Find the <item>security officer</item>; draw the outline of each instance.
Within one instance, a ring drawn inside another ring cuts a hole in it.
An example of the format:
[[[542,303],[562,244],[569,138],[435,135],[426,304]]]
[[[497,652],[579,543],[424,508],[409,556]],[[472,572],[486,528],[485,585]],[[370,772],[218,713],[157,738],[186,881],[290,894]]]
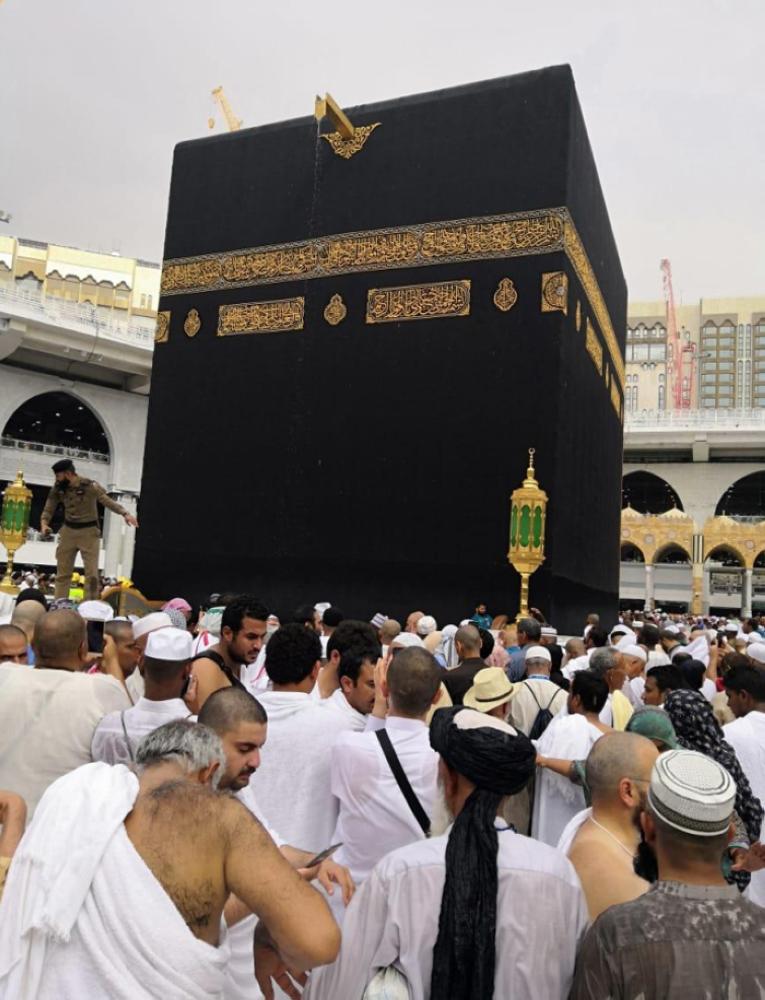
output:
[[[57,568],[55,587],[55,598],[68,598],[77,551],[81,554],[84,566],[85,586],[85,599],[97,599],[99,595],[99,574],[98,563],[100,543],[100,535],[97,506],[99,502],[105,507],[121,515],[129,526],[138,527],[138,521],[125,508],[110,498],[103,487],[95,481],[77,475],[72,461],[64,458],[52,466],[56,481],[50,492],[41,516],[40,526],[43,537],[51,532],[50,522],[58,505],[62,504],[64,508],[64,523],[60,530],[56,554]]]

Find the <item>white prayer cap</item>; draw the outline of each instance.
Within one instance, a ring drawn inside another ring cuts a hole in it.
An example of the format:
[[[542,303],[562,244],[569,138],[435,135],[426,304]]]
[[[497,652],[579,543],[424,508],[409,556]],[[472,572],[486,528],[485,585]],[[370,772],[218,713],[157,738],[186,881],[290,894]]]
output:
[[[525,660],[536,659],[541,659],[551,663],[551,655],[547,647],[536,645],[525,647]]]
[[[88,600],[79,604],[77,609],[80,616],[89,621],[111,621],[114,617],[114,613],[112,608],[107,602],[98,600]]]
[[[763,637],[759,632],[753,631],[747,635],[746,640],[748,644],[763,642]]]
[[[626,625],[620,623],[613,627],[610,633],[611,638],[615,635],[626,635],[633,631]]]
[[[765,642],[761,642],[757,643],[753,643],[748,647],[746,655],[751,659],[760,664],[765,664]]]
[[[635,629],[639,629],[644,627],[644,622],[642,621],[634,620],[633,623],[633,628]]]
[[[551,638],[557,638],[558,634],[557,629],[550,625],[544,625],[541,629],[541,635]]]
[[[734,634],[738,634],[739,630],[739,626],[734,623],[729,623],[725,625],[724,630],[727,633]]]
[[[417,623],[417,634],[424,637],[437,630],[437,620],[432,616],[428,615],[423,615]]]
[[[373,617],[370,623],[376,628],[381,628],[384,623],[388,620],[388,616],[378,612]]]
[[[326,610],[333,605],[329,602],[319,602],[314,605],[314,610],[319,613],[320,616],[323,620],[323,615]]]
[[[648,658],[645,649],[638,645],[633,643],[619,648],[619,652],[627,656],[638,658],[644,663],[646,663]]]
[[[423,642],[419,635],[402,631],[396,636],[392,640],[390,644],[391,648],[396,647],[423,647]]]
[[[729,826],[735,803],[736,785],[727,770],[716,761],[701,753],[685,750],[671,750],[659,755],[652,771],[648,793],[648,802],[651,810],[662,822],[683,833],[699,837],[714,837],[725,833]]]
[[[154,612],[143,617],[134,623],[133,628],[134,638],[138,639],[148,634],[157,630],[172,627],[172,622],[169,616],[163,612]]]
[[[663,629],[666,632],[673,635],[679,635],[680,631],[677,625],[671,623],[665,625]]]
[[[153,659],[169,661],[182,661],[189,660],[192,655],[192,637],[188,631],[172,627],[165,627],[151,632],[148,637],[145,652],[146,656]]]

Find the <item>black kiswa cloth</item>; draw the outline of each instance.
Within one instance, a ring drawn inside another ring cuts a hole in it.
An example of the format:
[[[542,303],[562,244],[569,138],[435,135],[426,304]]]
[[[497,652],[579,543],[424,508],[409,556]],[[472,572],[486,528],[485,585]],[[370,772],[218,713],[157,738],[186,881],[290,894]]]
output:
[[[498,720],[461,706],[435,711],[430,729],[430,743],[449,767],[476,785],[453,825],[447,845],[445,860],[446,872],[440,912],[438,936],[434,949],[430,1000],[491,1000],[494,994],[496,915],[498,884],[497,860],[498,840],[495,819],[501,798],[519,792],[527,783],[535,771],[536,751],[529,739]]]

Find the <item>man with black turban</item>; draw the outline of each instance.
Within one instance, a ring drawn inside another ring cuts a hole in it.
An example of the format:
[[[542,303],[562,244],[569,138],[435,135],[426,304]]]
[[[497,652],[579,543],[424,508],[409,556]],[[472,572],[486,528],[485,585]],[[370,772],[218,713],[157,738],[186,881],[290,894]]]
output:
[[[504,721],[462,706],[435,711],[430,732],[431,744],[439,755],[439,784],[454,822],[445,835],[413,843],[383,857],[352,901],[345,918],[341,953],[335,964],[314,972],[305,998],[312,1000],[400,995],[415,1000],[566,1000],[572,982],[577,948],[588,922],[587,909],[578,879],[567,858],[552,848],[515,833],[499,817],[502,799],[521,790],[534,772],[536,753],[530,741]]]

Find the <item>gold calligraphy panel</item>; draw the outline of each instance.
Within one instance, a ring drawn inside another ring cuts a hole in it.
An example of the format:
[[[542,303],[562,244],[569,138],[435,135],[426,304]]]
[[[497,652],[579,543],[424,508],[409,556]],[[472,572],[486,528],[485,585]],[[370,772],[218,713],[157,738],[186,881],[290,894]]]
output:
[[[603,336],[617,379],[623,389],[625,382],[625,365],[607,308],[593,270],[574,223],[566,207],[538,211],[443,222],[358,233],[341,234],[287,244],[261,247],[166,261],[163,267],[161,289],[164,296],[321,277],[363,271],[369,271],[558,252],[565,252],[587,297],[590,308]]]
[[[222,336],[255,333],[267,333],[303,329],[304,321],[304,298],[301,296],[287,299],[229,305],[222,305],[219,309],[219,317],[217,335]]]
[[[622,417],[621,399],[617,383],[616,381],[611,381],[610,394],[611,401],[617,416],[621,421]]]
[[[168,311],[161,311],[157,313],[157,318],[154,337],[155,343],[163,343],[168,341],[169,337],[169,332],[171,313],[168,309]]]
[[[541,312],[560,311],[567,315],[568,277],[564,271],[542,273],[542,281]]]
[[[368,291],[366,322],[370,324],[439,317],[455,317],[469,315],[471,282],[467,279],[443,282],[429,284],[372,289]]]
[[[586,321],[586,348],[595,366],[599,376],[603,374],[603,349],[593,328],[589,319]]]
[[[368,270],[380,270],[402,266],[421,266],[482,258],[524,255],[563,249],[566,210],[555,209],[546,211],[450,222],[359,233],[341,234],[297,243],[249,249],[202,257],[166,261],[163,268],[161,288],[163,295],[290,280],[297,277],[312,278]]]

